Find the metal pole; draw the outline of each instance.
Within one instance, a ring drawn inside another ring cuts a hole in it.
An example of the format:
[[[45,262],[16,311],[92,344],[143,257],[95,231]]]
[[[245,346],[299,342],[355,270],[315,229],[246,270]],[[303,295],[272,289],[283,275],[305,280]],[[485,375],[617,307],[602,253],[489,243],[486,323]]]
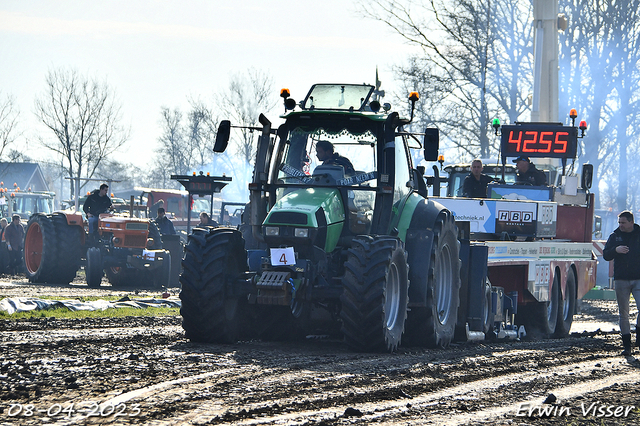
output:
[[[190,192],[188,195],[188,203],[187,216],[188,214],[187,221],[188,219],[187,228],[187,235],[191,234],[190,233],[190,228],[191,212],[192,200],[192,196]]]

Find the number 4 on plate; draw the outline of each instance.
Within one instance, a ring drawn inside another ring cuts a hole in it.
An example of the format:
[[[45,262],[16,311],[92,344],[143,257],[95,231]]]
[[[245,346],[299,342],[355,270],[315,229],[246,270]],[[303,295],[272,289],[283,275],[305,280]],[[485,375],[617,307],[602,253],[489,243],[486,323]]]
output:
[[[295,255],[293,247],[289,247],[285,248],[270,248],[271,262],[272,266],[284,266],[295,265]]]

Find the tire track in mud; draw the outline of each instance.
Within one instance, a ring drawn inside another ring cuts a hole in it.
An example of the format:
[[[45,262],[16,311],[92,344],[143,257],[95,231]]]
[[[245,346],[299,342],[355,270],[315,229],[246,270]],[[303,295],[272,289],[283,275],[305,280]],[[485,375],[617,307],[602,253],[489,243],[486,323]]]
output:
[[[474,346],[442,351],[420,351],[394,355],[335,353],[325,359],[316,351],[306,354],[308,349],[287,345],[292,352],[288,353],[276,344],[272,348],[274,359],[265,359],[262,349],[273,344],[244,344],[239,352],[254,356],[252,346],[258,346],[259,356],[248,364],[244,361],[224,363],[222,359],[216,358],[220,370],[155,384],[106,400],[102,404],[139,402],[149,413],[144,419],[159,424],[176,424],[186,422],[219,424],[232,422],[239,424],[308,424],[331,421],[341,418],[348,407],[364,413],[361,422],[374,423],[390,421],[399,417],[406,421],[418,415],[418,422],[426,422],[420,413],[425,411],[439,419],[438,410],[432,410],[444,399],[455,399],[447,407],[456,411],[465,406],[460,422],[466,422],[470,412],[487,418],[508,412],[483,408],[495,404],[514,404],[553,389],[562,389],[566,383],[595,383],[595,388],[609,374],[631,368],[606,352],[593,352],[592,345],[576,346],[580,339],[567,339],[575,341],[549,341],[515,344],[493,344],[482,347]],[[163,401],[171,401],[171,409],[153,413],[152,407],[164,406]],[[494,398],[492,392],[497,392],[502,396]]]
[[[605,333],[591,333],[559,340],[508,342],[486,342],[456,345],[444,350],[404,348],[393,354],[351,353],[340,341],[328,340],[285,342],[242,342],[232,345],[201,345],[186,342],[179,326],[179,317],[169,320],[112,320],[92,323],[56,321],[56,328],[49,329],[51,322],[7,325],[0,332],[2,374],[7,377],[2,386],[27,386],[26,392],[1,392],[0,409],[13,402],[30,403],[46,408],[52,404],[72,401],[93,401],[104,404],[140,404],[141,414],[135,417],[112,419],[75,416],[70,419],[49,419],[48,424],[232,424],[396,424],[400,422],[411,424],[459,424],[474,420],[489,423],[510,413],[523,401],[536,403],[550,392],[568,396],[606,388],[614,378],[617,383],[640,383],[637,375],[639,364],[619,358],[618,335]],[[5,423],[0,410],[0,424],[44,424],[39,418],[23,418],[14,423]],[[48,388],[41,383],[54,380]]]
[[[544,372],[513,373],[469,382],[439,390],[431,390],[421,394],[411,396],[405,393],[402,398],[380,399],[372,395],[373,402],[356,402],[352,396],[355,390],[352,386],[345,389],[340,401],[329,399],[319,395],[316,401],[310,402],[309,406],[320,405],[312,409],[296,409],[295,400],[269,399],[269,394],[263,394],[261,404],[247,405],[235,413],[229,412],[229,402],[199,400],[197,409],[168,419],[160,420],[158,424],[190,423],[256,425],[283,424],[330,424],[343,418],[347,409],[362,414],[356,419],[351,419],[349,423],[374,424],[396,424],[400,418],[404,424],[462,424],[472,421],[482,421],[517,412],[519,405],[526,402],[540,405],[545,394],[552,392],[560,398],[575,397],[608,387],[615,383],[640,383],[640,371],[620,362],[612,366],[620,372],[611,376],[608,370],[599,375],[592,374],[601,362],[595,360],[587,362],[577,362],[548,369]],[[480,409],[453,414],[438,414],[443,411],[460,411],[460,405],[471,401]],[[572,379],[574,383],[567,385],[562,384],[575,370],[591,371]],[[496,399],[490,393],[507,389],[511,396],[507,398],[502,394]],[[545,385],[532,392],[532,385],[540,380]],[[367,399],[365,394],[360,394],[358,400]],[[173,399],[176,404],[175,392],[169,392]],[[198,393],[197,389],[192,388],[189,393]],[[498,404],[497,408],[481,408]],[[369,389],[370,394],[377,390]],[[531,394],[539,395],[532,399]]]

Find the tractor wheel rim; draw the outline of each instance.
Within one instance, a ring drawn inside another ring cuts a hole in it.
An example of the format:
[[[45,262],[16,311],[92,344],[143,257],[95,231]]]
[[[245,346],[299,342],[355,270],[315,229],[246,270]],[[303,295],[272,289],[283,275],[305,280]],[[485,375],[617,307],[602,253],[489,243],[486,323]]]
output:
[[[385,306],[386,326],[388,330],[394,329],[398,321],[398,317],[400,298],[400,281],[398,267],[393,261],[390,265],[385,292]]]
[[[445,324],[448,320],[450,315],[450,308],[452,297],[451,283],[453,279],[453,275],[452,271],[453,265],[451,249],[448,245],[444,245],[438,257],[437,264],[437,273],[435,278],[436,282],[435,288],[436,294],[436,306],[438,315],[438,319],[441,324]]]
[[[24,255],[25,257],[25,264],[29,273],[35,273],[40,267],[42,259],[42,252],[44,244],[43,241],[42,229],[39,223],[33,221],[27,232],[25,248],[26,248]]]

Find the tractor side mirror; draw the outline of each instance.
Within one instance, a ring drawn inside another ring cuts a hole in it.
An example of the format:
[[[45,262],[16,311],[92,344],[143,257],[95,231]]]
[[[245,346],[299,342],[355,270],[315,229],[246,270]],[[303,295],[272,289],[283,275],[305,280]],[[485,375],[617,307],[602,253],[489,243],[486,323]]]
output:
[[[438,157],[439,143],[439,129],[435,128],[426,128],[424,134],[425,132],[424,141],[424,159],[427,161],[437,161]]]
[[[581,187],[586,189],[590,189],[592,185],[593,173],[593,165],[591,164],[584,164],[582,168],[582,172]]]
[[[227,147],[230,136],[230,129],[231,127],[229,119],[221,121],[217,132],[216,139],[213,149],[214,152],[221,153],[225,151]]]
[[[598,235],[601,236],[602,234],[602,220],[601,216],[597,215],[595,215],[594,218],[594,232],[596,235],[597,237]]]

